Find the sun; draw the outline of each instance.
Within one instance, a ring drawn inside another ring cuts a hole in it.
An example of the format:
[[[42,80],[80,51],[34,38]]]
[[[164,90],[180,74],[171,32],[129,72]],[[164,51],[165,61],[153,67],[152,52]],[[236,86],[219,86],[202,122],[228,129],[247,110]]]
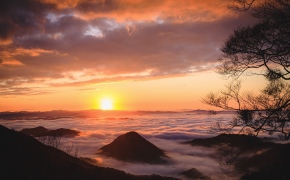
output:
[[[106,99],[102,99],[100,102],[100,106],[101,110],[112,110],[113,108],[113,103],[112,99],[104,98]]]

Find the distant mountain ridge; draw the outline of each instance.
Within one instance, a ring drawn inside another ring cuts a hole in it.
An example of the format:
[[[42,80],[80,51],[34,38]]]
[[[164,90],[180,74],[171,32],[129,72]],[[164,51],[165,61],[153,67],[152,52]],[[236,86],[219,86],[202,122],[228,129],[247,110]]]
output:
[[[167,157],[167,156],[164,151],[160,149],[137,133],[133,131],[132,131],[118,137],[112,142],[110,144],[106,145],[99,149],[101,154],[109,156],[120,160],[147,163],[163,163],[167,162],[162,158]]]
[[[196,169],[195,168],[191,168],[193,169],[190,169],[181,173],[181,175],[182,175],[190,179],[206,180],[210,180],[211,178],[207,176],[206,176],[202,173]]]
[[[80,132],[78,131],[69,129],[61,128],[54,130],[50,130],[45,128],[41,126],[37,126],[39,127],[31,128],[26,128],[21,130],[20,132],[22,133],[36,137],[47,136],[77,136]]]
[[[108,111],[98,110],[90,110],[70,111],[64,110],[42,111],[28,111],[8,112],[10,111],[4,112],[0,112],[0,119],[5,120],[35,120],[42,119],[51,120],[63,118],[90,118],[107,115],[136,115],[155,114],[174,113],[203,114],[209,113],[212,111],[205,110],[201,110],[197,109],[199,110],[193,110],[171,111],[135,111],[113,110]],[[220,113],[231,113],[231,111],[217,111]]]

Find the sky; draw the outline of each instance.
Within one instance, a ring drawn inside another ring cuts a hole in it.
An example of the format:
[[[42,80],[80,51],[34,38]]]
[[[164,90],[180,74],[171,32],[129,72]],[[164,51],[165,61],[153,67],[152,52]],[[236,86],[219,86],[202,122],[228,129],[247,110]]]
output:
[[[216,73],[217,59],[221,54],[220,49],[223,43],[236,27],[250,24],[254,21],[248,13],[235,12],[228,9],[229,1],[219,0],[78,0],[10,0],[0,2],[0,111],[43,111],[60,109],[65,110],[99,109],[101,100],[106,98],[112,101],[112,108],[118,110],[172,110],[195,109],[210,109],[200,101],[206,94],[223,88],[227,81]],[[253,77],[244,77],[244,86],[256,89],[263,85],[261,78]]]

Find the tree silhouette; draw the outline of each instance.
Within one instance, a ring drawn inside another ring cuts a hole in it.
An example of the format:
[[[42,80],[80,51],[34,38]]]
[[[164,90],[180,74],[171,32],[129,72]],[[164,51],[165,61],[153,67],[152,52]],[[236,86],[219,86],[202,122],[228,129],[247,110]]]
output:
[[[242,73],[251,74],[259,74],[265,76],[268,80],[282,78],[286,80],[290,80],[290,0],[268,0],[252,8],[253,10],[252,16],[256,18],[258,22],[252,26],[248,26],[237,28],[234,32],[226,41],[220,50],[224,53],[219,59],[220,64],[219,71],[222,75],[233,77],[239,77]],[[233,7],[237,9],[247,10],[251,7],[254,1],[238,0],[233,0],[239,4]],[[260,71],[251,72],[252,69],[259,69]]]
[[[252,16],[257,19],[255,24],[238,28],[230,35],[221,48],[223,54],[219,59],[219,63],[218,72],[227,77],[233,78],[233,81],[228,84],[225,89],[217,93],[210,93],[202,99],[204,103],[226,110],[230,110],[235,112],[234,117],[228,121],[217,121],[212,127],[212,131],[216,132],[235,133],[243,133],[258,136],[261,132],[272,134],[277,132],[280,139],[286,140],[290,140],[290,45],[290,0],[266,0],[259,4],[254,0],[230,0],[234,3],[229,8],[240,11],[247,11],[251,9]],[[230,174],[236,167],[238,161],[243,157],[241,155],[249,144],[245,144],[243,148],[237,149],[230,146],[223,147],[217,151],[217,160],[225,174]],[[267,165],[260,172],[253,175],[243,176],[242,179],[262,179],[270,177],[288,179],[287,169],[280,167],[287,167],[288,161],[269,161]],[[265,77],[267,84],[263,89],[257,92],[241,92],[241,81],[239,78],[242,74],[247,75],[261,75]],[[277,159],[283,159],[285,155],[276,149],[273,149],[273,153],[278,151],[275,157]],[[281,152],[287,151],[287,147],[282,146]],[[269,153],[262,157],[272,157]]]
[[[261,132],[266,132],[270,134],[278,132],[281,138],[288,140],[290,136],[290,87],[289,83],[290,77],[290,0],[267,0],[260,4],[253,6],[254,0],[231,0],[236,3],[233,7],[238,10],[246,11],[251,7],[253,10],[252,16],[258,19],[257,23],[251,26],[240,27],[234,31],[225,42],[221,49],[223,55],[219,60],[220,64],[218,72],[228,77],[233,77],[234,79],[230,84],[226,86],[226,89],[218,93],[209,93],[203,100],[204,103],[227,110],[232,110],[236,112],[235,118],[226,124],[216,123],[212,130],[229,132],[236,127],[240,127],[240,132],[257,135]],[[268,80],[268,85],[258,93],[250,92],[240,93],[241,85],[241,81],[237,79],[241,74],[253,75],[257,74],[262,75]]]
[[[218,93],[211,93],[206,96],[203,100],[205,103],[213,106],[228,110],[234,110],[236,113],[234,118],[226,124],[221,125],[219,121],[211,128],[215,131],[228,132],[233,128],[240,127],[239,131],[248,134],[257,135],[261,132],[266,132],[270,134],[279,133],[279,138],[288,140],[290,137],[290,85],[284,80],[279,79],[270,81],[267,85],[261,92],[256,94],[252,92],[248,92],[242,93],[240,91],[241,85],[241,81],[234,81],[227,85],[225,90]]]
[[[229,5],[229,8],[232,9],[242,11],[247,11],[253,4],[255,0],[232,0],[233,4]]]

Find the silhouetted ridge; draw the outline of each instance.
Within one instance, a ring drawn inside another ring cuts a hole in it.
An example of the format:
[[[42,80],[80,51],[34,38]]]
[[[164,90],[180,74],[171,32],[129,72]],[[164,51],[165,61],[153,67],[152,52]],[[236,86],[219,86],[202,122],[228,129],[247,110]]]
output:
[[[0,151],[0,179],[3,180],[26,179],[35,180],[77,180],[83,179],[88,180],[113,180],[120,179],[124,180],[161,179],[176,179],[174,178],[164,177],[156,175],[144,176],[136,176],[111,168],[106,168],[94,166],[75,157],[70,156],[62,151],[52,147],[44,145],[34,138],[25,134],[14,131],[0,125],[0,142],[1,146]]]
[[[190,169],[181,173],[181,175],[185,176],[191,179],[206,180],[210,180],[211,178],[207,176],[206,176],[202,173],[196,169],[195,168],[191,168],[193,169]]]
[[[279,145],[269,150],[255,156],[241,160],[236,165],[237,168],[246,172],[248,172],[246,176],[245,174],[241,179],[246,180],[266,179],[273,180],[271,179],[279,180],[290,179],[290,173],[289,168],[290,156],[289,151],[290,153],[290,144],[279,144]]]
[[[237,155],[237,153],[242,153],[246,156],[241,155],[237,162],[233,162],[233,165],[241,172],[246,174],[240,178],[243,180],[254,180],[258,179],[273,180],[271,179],[279,180],[290,179],[289,163],[290,161],[290,144],[278,144],[270,142],[266,142],[262,139],[254,136],[243,135],[233,134],[222,134],[215,137],[203,139],[195,139],[191,141],[186,142],[194,146],[202,146],[211,147],[215,146],[226,145],[226,147],[232,147],[237,148],[240,150],[232,153],[236,153],[231,155]],[[223,149],[224,147],[219,148]]]
[[[201,139],[203,138],[194,139],[190,141],[185,142],[194,146],[199,146],[212,147],[217,145],[221,145],[225,144],[232,147],[242,148],[245,150],[261,149],[276,146],[277,144],[270,142],[266,142],[259,138],[258,137],[241,134],[221,134],[219,135],[214,137]]]
[[[145,139],[137,133],[135,132],[129,132],[125,134],[118,137],[111,143],[100,148],[102,154],[126,161],[132,161],[148,163],[159,163],[166,162],[160,157],[166,157],[166,155],[163,150],[160,149],[150,142]]]
[[[21,130],[20,132],[36,137],[47,136],[77,136],[80,132],[74,130],[62,128],[54,130],[50,130],[45,128],[41,126],[39,126],[35,128],[26,128]]]

